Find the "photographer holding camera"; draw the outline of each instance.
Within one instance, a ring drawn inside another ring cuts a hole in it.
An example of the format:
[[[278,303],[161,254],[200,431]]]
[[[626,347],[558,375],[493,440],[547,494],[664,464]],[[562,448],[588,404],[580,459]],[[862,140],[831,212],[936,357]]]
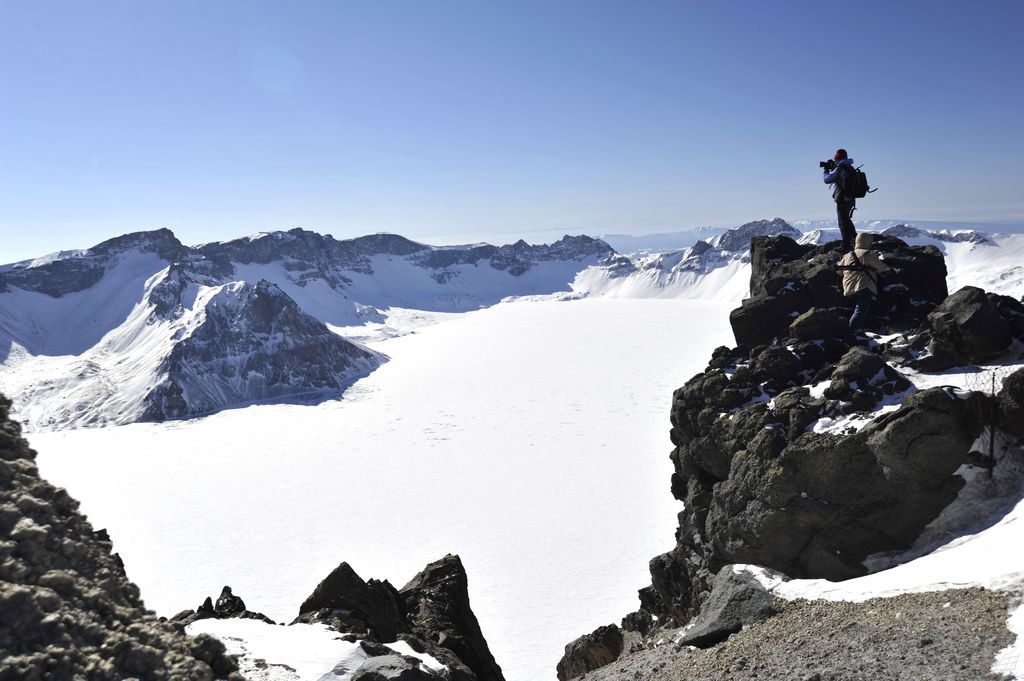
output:
[[[823,161],[818,164],[824,171],[824,183],[833,185],[833,198],[836,202],[839,227],[844,244],[843,253],[853,250],[856,232],[852,218],[852,214],[856,206],[856,200],[851,196],[852,190],[853,161],[849,158],[845,149],[840,148],[836,151],[833,159],[829,161]]]

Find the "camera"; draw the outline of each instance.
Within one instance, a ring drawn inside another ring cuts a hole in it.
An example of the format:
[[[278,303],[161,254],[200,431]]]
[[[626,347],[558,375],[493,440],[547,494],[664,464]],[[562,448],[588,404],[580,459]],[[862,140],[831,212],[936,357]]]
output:
[[[819,162],[819,167],[824,169],[830,172],[836,168],[836,162],[832,159],[824,161]]]

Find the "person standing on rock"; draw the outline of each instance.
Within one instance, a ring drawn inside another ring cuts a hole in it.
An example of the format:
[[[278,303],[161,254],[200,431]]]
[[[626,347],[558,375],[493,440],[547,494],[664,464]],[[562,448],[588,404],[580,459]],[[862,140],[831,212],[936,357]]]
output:
[[[856,231],[852,218],[852,214],[856,207],[856,200],[849,195],[852,188],[853,160],[849,158],[846,150],[841,148],[835,152],[832,164],[824,163],[824,182],[833,186],[832,195],[837,207],[838,223],[844,245],[844,252],[851,251],[854,247]]]
[[[879,253],[872,249],[873,235],[869,233],[856,234],[855,248],[840,259],[837,267],[842,273],[843,295],[853,300],[855,307],[848,326],[853,330],[868,328],[872,324],[874,308],[879,292],[878,283],[878,274],[892,270],[881,258]]]

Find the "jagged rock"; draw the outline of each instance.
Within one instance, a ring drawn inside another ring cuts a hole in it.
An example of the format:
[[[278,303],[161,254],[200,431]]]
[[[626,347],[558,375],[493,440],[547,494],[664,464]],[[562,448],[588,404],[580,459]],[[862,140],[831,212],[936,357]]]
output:
[[[430,681],[438,679],[436,675],[424,669],[415,661],[397,654],[369,658],[359,666],[351,677],[351,681]],[[329,674],[324,677],[324,681],[337,678],[334,674]]]
[[[230,618],[257,619],[272,624],[277,624],[264,614],[247,610],[243,600],[233,594],[230,586],[225,586],[215,604],[210,597],[206,597],[203,603],[195,610],[184,610],[171,617],[170,621],[176,623],[182,627],[186,627],[196,621],[204,619],[226,619]]]
[[[0,547],[0,679],[224,679],[243,681],[221,642],[208,636],[186,637],[174,623],[163,622],[145,608],[137,587],[129,581],[105,531],[95,532],[78,509],[78,502],[40,477],[34,462],[35,454],[20,435],[20,426],[9,419],[10,400],[0,394],[0,531],[6,539]]]
[[[717,644],[748,625],[776,614],[777,610],[773,603],[773,596],[749,573],[737,573],[732,566],[724,566],[713,579],[709,595],[691,626],[676,643],[682,646],[710,647]]]
[[[379,581],[372,579],[365,583],[347,562],[342,562],[316,587],[311,595],[300,605],[298,622],[326,622],[337,630],[369,635],[384,643],[397,641],[398,633],[406,629],[401,595],[387,580]]]
[[[561,681],[566,681],[611,663],[618,659],[623,650],[623,637],[618,627],[614,624],[600,627],[593,632],[582,636],[567,645],[563,656],[557,665],[557,678]]]
[[[470,606],[466,573],[458,556],[448,555],[426,567],[399,591],[387,581],[369,580],[364,582],[347,563],[342,563],[323,580],[302,604],[296,622],[321,623],[357,639],[388,643],[401,639],[416,651],[429,654],[447,667],[452,681],[503,681],[501,670],[493,658]]]
[[[935,336],[948,339],[962,356],[972,363],[979,363],[998,355],[1007,349],[1013,339],[1009,324],[999,313],[983,290],[968,285],[946,298],[928,317],[928,321]]]
[[[1002,428],[1013,433],[1019,437],[1024,438],[1024,369],[1019,369],[1003,379],[1002,385],[997,397],[997,401],[999,413],[999,423]]]
[[[400,591],[412,630],[421,634],[422,638],[452,652],[481,681],[503,681],[502,671],[491,654],[469,602],[468,579],[460,558],[450,554],[428,565],[407,584]]]
[[[230,586],[224,586],[221,593],[216,602],[214,608],[214,612],[220,617],[230,617],[235,615],[239,615],[246,611],[245,602],[239,597],[234,595]]]

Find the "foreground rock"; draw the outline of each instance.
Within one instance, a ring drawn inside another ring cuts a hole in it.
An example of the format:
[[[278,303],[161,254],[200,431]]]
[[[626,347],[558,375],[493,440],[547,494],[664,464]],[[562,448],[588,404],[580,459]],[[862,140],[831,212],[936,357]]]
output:
[[[8,418],[10,401],[0,395],[0,528],[5,539],[0,544],[0,679],[26,681],[58,679],[229,679],[241,681],[234,660],[226,655],[223,644],[209,636],[187,637],[178,626],[161,621],[144,607],[137,587],[129,581],[105,531],[94,532],[72,497],[40,478],[34,462],[35,453],[20,436],[20,426]]]
[[[502,672],[491,653],[470,605],[466,572],[458,556],[449,555],[428,565],[399,591],[386,580],[362,580],[348,564],[343,562],[323,580],[301,606],[296,622],[324,624],[345,634],[344,638],[385,644],[401,640],[417,652],[428,654],[447,667],[450,677],[457,681],[503,681]],[[372,661],[382,655],[394,655],[390,648],[369,646]],[[379,676],[398,679],[407,676]],[[368,674],[365,679],[379,678]],[[373,665],[384,665],[379,660]],[[428,673],[418,668],[417,673]]]
[[[983,360],[1017,360],[1024,337],[1024,307],[1018,301],[968,288],[946,296],[944,259],[935,247],[908,247],[896,238],[879,238],[879,250],[900,270],[882,281],[880,330],[892,335],[885,343],[850,331],[843,322],[849,315],[834,268],[839,243],[805,247],[783,236],[753,239],[751,297],[730,315],[738,347],[715,349],[707,369],[674,392],[671,415],[674,471],[671,483],[673,495],[683,503],[674,550],[650,560],[651,585],[640,590],[640,609],[623,618],[619,658],[660,638],[666,630],[692,623],[687,641],[695,645],[715,645],[746,624],[747,597],[727,598],[715,580],[733,563],[767,566],[794,578],[847,579],[865,574],[864,560],[871,554],[907,549],[958,495],[965,481],[956,471],[976,461],[971,447],[993,420],[1016,434],[1024,380],[1013,374],[999,396],[940,387],[917,391],[903,373],[911,369],[942,370]],[[609,656],[589,634],[569,644],[559,669],[581,673]],[[769,615],[771,606],[765,605],[757,617]]]

